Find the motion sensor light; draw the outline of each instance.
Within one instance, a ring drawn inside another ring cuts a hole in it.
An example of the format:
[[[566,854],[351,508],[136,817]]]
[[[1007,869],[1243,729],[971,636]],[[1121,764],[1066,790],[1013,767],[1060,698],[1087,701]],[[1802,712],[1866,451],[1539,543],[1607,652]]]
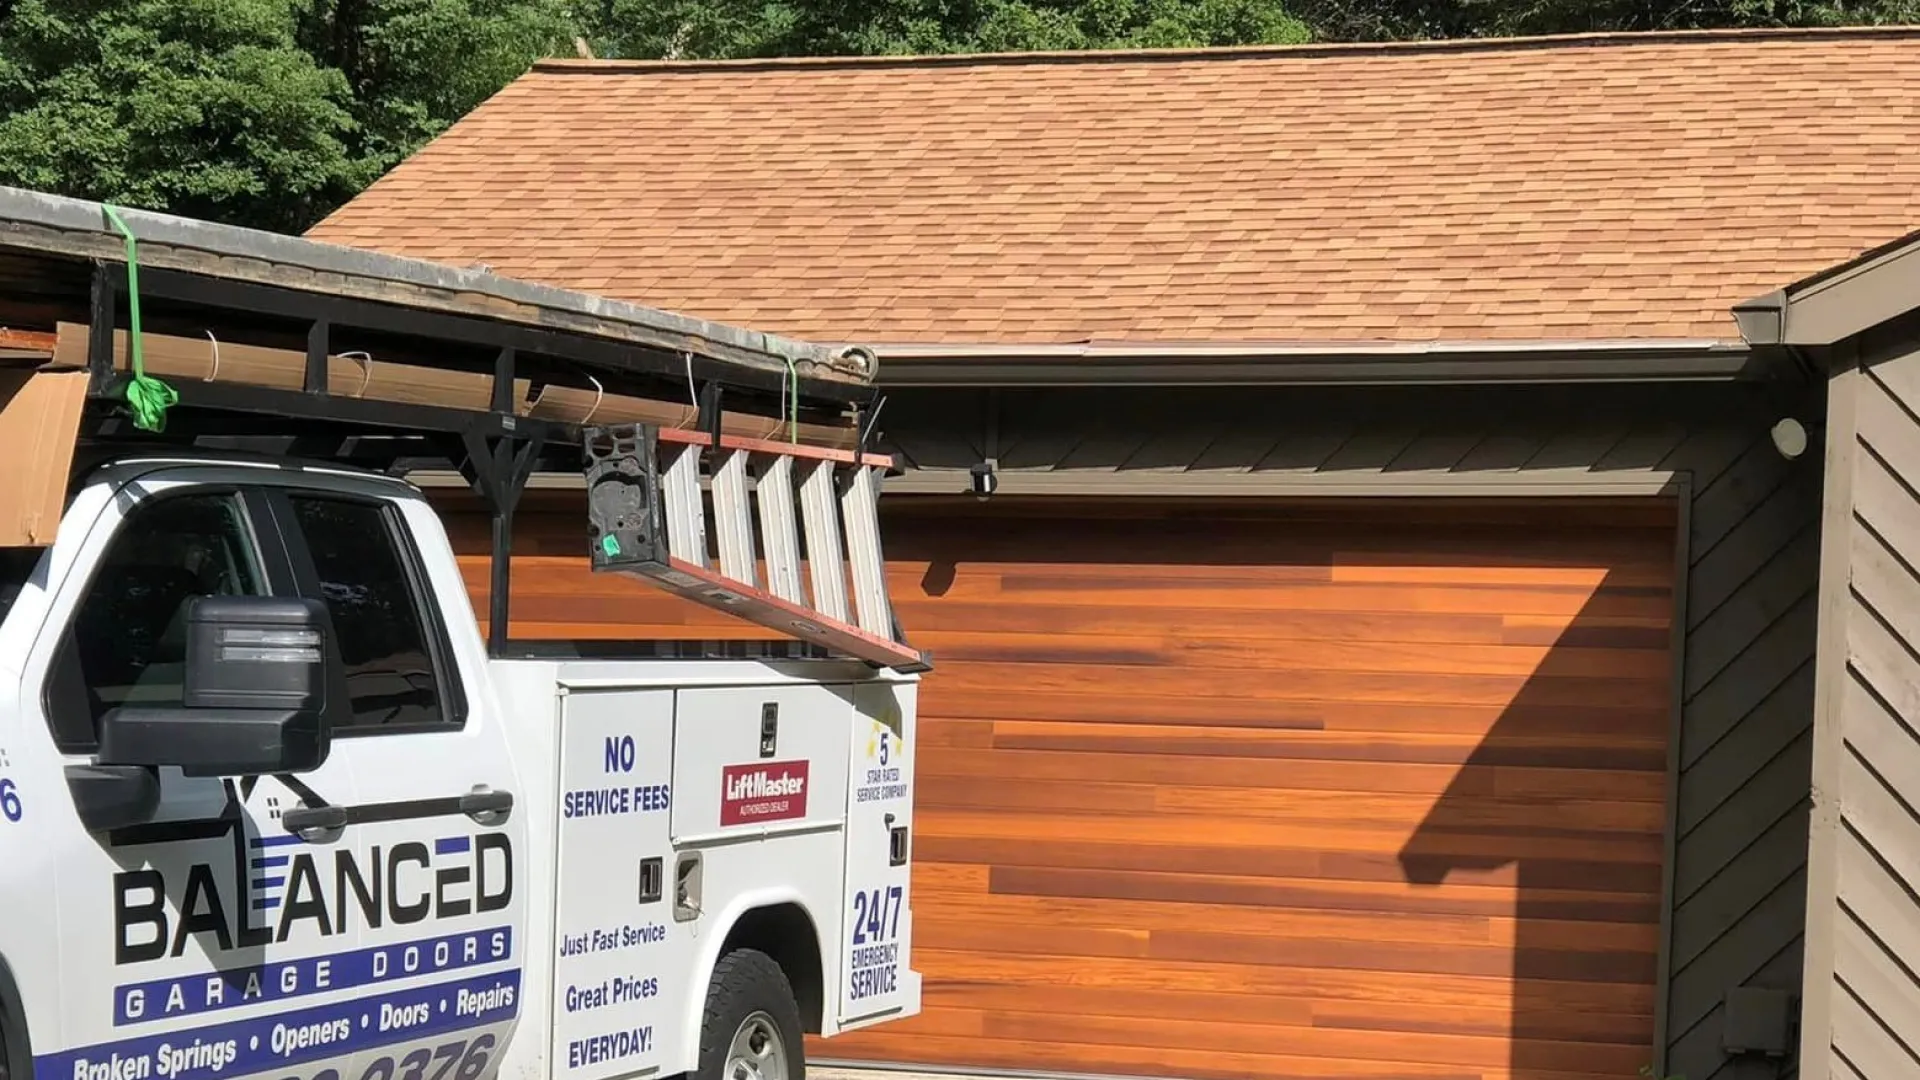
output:
[[[1792,460],[1797,459],[1807,451],[1809,441],[1807,429],[1801,422],[1791,417],[1780,419],[1770,430],[1771,439],[1777,450],[1785,459]]]

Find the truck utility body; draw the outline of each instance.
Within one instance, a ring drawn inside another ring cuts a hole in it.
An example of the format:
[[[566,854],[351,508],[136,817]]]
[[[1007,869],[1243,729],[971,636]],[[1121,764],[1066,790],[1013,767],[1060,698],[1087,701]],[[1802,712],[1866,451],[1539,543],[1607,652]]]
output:
[[[886,602],[872,502],[888,460],[872,453],[871,364],[838,352],[475,275],[251,234],[0,190],[0,262],[32,269],[33,295],[0,298],[21,351],[0,362],[14,401],[79,399],[53,536],[0,549],[0,911],[0,1072],[45,1080],[486,1080],[594,1080],[674,1074],[779,1080],[804,1075],[803,1032],[828,1036],[917,1013],[909,881],[917,676],[928,660],[906,644]],[[512,511],[530,473],[560,467],[583,476],[581,550],[598,572],[628,573],[792,634],[800,644],[750,659],[577,659],[510,639]],[[495,539],[484,634],[444,526],[405,471],[457,468],[492,507]],[[165,416],[139,411],[155,370],[170,372]],[[171,238],[110,258],[127,233]],[[29,521],[30,483],[0,510]],[[636,420],[591,423],[612,398]]]

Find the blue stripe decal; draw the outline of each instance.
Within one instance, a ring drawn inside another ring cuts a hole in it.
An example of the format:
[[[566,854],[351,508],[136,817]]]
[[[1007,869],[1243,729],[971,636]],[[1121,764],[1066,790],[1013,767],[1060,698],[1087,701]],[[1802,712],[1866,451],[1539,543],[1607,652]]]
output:
[[[469,836],[462,835],[454,837],[437,839],[434,845],[436,855],[447,855],[468,852],[471,847],[471,840]]]
[[[263,869],[275,867],[284,867],[290,865],[290,856],[280,856],[263,857],[255,856],[250,861],[251,866],[257,869]]]
[[[345,990],[502,962],[512,957],[512,928],[506,925],[331,954],[301,956],[265,963],[124,984],[114,989],[114,1026],[151,1023],[192,1015]],[[255,899],[257,910],[279,904],[278,899]]]
[[[267,837],[252,837],[249,842],[251,847],[255,849],[277,847],[301,843],[304,841],[296,835],[284,834]]]
[[[168,1080],[211,1080],[284,1068],[479,1026],[505,1022],[517,1015],[521,970],[509,970],[286,1012],[244,1018],[187,1030],[177,1029],[35,1056],[34,1080],[115,1080],[119,1078],[164,1078]]]

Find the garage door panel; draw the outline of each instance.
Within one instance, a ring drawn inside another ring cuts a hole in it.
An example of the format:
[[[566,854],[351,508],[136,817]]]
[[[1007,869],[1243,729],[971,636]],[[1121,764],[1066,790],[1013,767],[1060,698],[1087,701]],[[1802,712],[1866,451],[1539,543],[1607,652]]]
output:
[[[1254,1024],[1201,1020],[1135,1019],[1131,1017],[994,1011],[983,1016],[985,1038],[1023,1041],[1058,1040],[1106,1048],[1133,1047],[1172,1050],[1198,1045],[1222,1052],[1252,1054],[1282,1049],[1295,1058],[1346,1060],[1360,1055],[1378,1060],[1499,1069],[1506,1067],[1514,1049],[1507,1038],[1475,1032],[1465,1024],[1430,1032],[1411,1032],[1386,1028],[1354,1029],[1309,1025]],[[1556,1042],[1528,1040],[1527,1057],[1533,1067],[1560,1070],[1588,1069],[1629,1077],[1645,1062],[1644,1051],[1614,1042]]]
[[[1279,506],[1170,520],[953,507],[919,519],[896,503],[887,527],[901,618],[938,664],[922,688],[918,862],[968,870],[920,888],[916,935],[932,1015],[833,1043],[824,1055],[965,1066],[1175,1075],[1625,1079],[1648,1059],[1659,919],[1671,686],[1672,511],[1582,512],[1428,503],[1397,520],[1387,507]],[[1251,1000],[1211,1014],[1185,996]]]
[[[1462,643],[1439,648],[1429,643],[1294,640],[1254,634],[1247,630],[1219,638],[1201,638],[1175,624],[1162,644],[1163,662],[1203,671],[1271,664],[1277,650],[1283,652],[1290,668],[1359,673],[1496,675],[1531,680],[1556,677],[1641,681],[1664,684],[1672,664],[1666,648],[1580,647],[1560,643],[1483,645]]]
[[[895,598],[903,622],[922,611],[929,615],[928,633],[968,633],[936,629],[941,625],[970,626],[996,625],[1007,633],[1039,637],[1098,635],[1161,637],[1169,626],[1177,626],[1190,635],[1209,638],[1231,636],[1248,630],[1244,602],[1222,607],[1164,605],[1145,612],[1124,606],[1028,604],[958,600],[948,595],[936,601]],[[1494,645],[1507,642],[1512,620],[1496,614],[1472,614],[1278,610],[1263,612],[1259,628],[1268,638],[1307,641],[1366,641],[1428,643],[1475,642]],[[1529,616],[1541,625],[1563,626],[1565,615]],[[917,640],[923,632],[918,621],[909,623]]]
[[[1588,611],[1582,613],[1576,622],[1568,622],[1559,616],[1533,616],[1507,615],[1502,618],[1502,642],[1508,644],[1528,644],[1570,648],[1634,649],[1671,652],[1671,619],[1635,616],[1599,617]]]
[[[995,809],[959,811],[941,809],[918,816],[917,830],[925,840],[992,839],[1035,842],[1133,843],[1153,851],[1174,851],[1203,844],[1221,855],[1220,869],[1253,865],[1252,852],[1359,853],[1411,858],[1508,861],[1557,860],[1600,865],[1631,873],[1639,866],[1662,864],[1658,837],[1619,836],[1537,826],[1499,826],[1458,830],[1428,830],[1416,846],[1408,843],[1405,826],[1308,825],[1235,817],[1069,813],[1033,814]]]
[[[919,856],[934,861],[983,862],[998,866],[1027,866],[1126,871],[1207,873],[1228,865],[1246,876],[1329,879],[1369,882],[1405,882],[1411,870],[1396,853],[1361,853],[1303,848],[1214,846],[1199,840],[1183,845],[1148,845],[1133,841],[1038,840],[1023,838],[925,835],[917,840]],[[1528,860],[1529,889],[1582,889],[1639,895],[1659,887],[1658,865],[1554,858]],[[1505,884],[1517,878],[1513,861],[1504,859],[1477,864],[1463,859],[1444,876],[1447,882]]]
[[[1265,698],[1219,699],[1184,696],[1129,695],[1109,708],[1092,708],[1081,695],[1015,690],[948,698],[921,714],[927,728],[922,738],[946,740],[940,744],[988,746],[995,723],[1097,720],[1105,724],[1138,723],[1154,725],[1390,732],[1425,734],[1486,733],[1504,718],[1505,726],[1543,734],[1661,733],[1668,724],[1666,710],[1649,708],[1624,709],[1600,704],[1573,706],[1446,706],[1392,702],[1317,701],[1277,702]]]
[[[922,746],[986,749],[991,747],[994,721],[990,720],[958,719],[923,714],[919,717],[918,736]],[[921,776],[916,766],[916,780]]]
[[[1486,676],[1327,670],[1297,665],[1289,658],[1254,669],[1209,669],[1202,675],[1172,667],[1126,665],[1123,673],[1114,665],[980,662],[950,664],[937,688],[930,682],[927,693],[937,710],[948,697],[1015,688],[1084,694],[1090,711],[1105,707],[1101,699],[1123,697],[1129,690],[1156,695],[1269,699],[1281,702],[1339,700],[1503,707],[1524,688],[1533,706],[1590,704],[1599,699],[1627,708],[1664,708],[1670,704],[1669,690],[1661,682],[1574,676],[1548,672],[1535,676]]]
[[[1531,732],[1501,736],[1442,733],[1434,734],[1354,732],[1135,724],[1028,722],[996,722],[991,743],[994,749],[1146,754],[1215,757],[1366,761],[1387,767],[1403,764],[1502,766],[1643,771],[1663,767],[1666,755],[1665,741],[1639,736],[1544,735]]]
[[[1657,945],[1658,927],[1623,921],[1577,921],[1563,917],[1550,920],[1490,915],[1483,916],[1406,911],[1390,921],[1381,919],[1377,910],[1325,911],[1300,906],[1251,908],[1211,906],[1202,900],[1175,902],[1007,895],[997,892],[986,895],[928,893],[929,908],[943,919],[1012,926],[1059,918],[1086,929],[1145,930],[1157,941],[1159,935],[1190,933],[1201,927],[1209,934],[1260,937],[1278,944],[1362,938],[1368,943],[1403,943],[1454,946],[1511,948],[1522,941],[1542,951],[1652,954]],[[1513,911],[1511,894],[1504,910]]]
[[[1643,680],[1663,684],[1672,663],[1664,641],[1652,648],[1578,647],[1547,642],[1536,644],[1453,644],[1438,649],[1433,642],[1333,641],[1270,635],[1255,620],[1243,618],[1236,629],[1204,636],[1174,620],[1164,622],[1159,633],[1083,634],[1030,633],[998,629],[987,631],[930,631],[914,634],[915,643],[948,661],[1033,665],[1160,665],[1192,670],[1267,668],[1280,653],[1292,668],[1335,672],[1494,675],[1523,679],[1550,676]]]
[[[1245,1080],[1250,1077],[1273,1077],[1288,1080],[1591,1080],[1595,1071],[1566,1072],[1528,1064],[1482,1067],[1389,1059],[1383,1054],[1404,1049],[1403,1045],[1378,1046],[1378,1035],[1363,1040],[1378,1047],[1372,1059],[1304,1057],[1283,1052],[1241,1053],[1189,1048],[1168,1048],[1054,1041],[1020,1041],[943,1036],[912,1040],[896,1035],[875,1038],[880,1054],[916,1054],[921,1048],[946,1060],[972,1060],[984,1067],[1014,1070],[1072,1071],[1117,1075],[1128,1074]],[[1632,1071],[1600,1075],[1636,1076]]]
[[[1123,958],[1085,957],[1063,968],[1061,956],[1043,954],[994,956],[971,951],[930,949],[927,957],[953,973],[949,982],[994,985],[1097,987],[1208,993],[1235,993],[1300,998],[1317,1003],[1352,1003],[1386,1007],[1401,1003],[1435,1007],[1472,1009],[1517,1006],[1529,1014],[1558,1015],[1575,1013],[1647,1020],[1652,1016],[1652,988],[1615,983],[1530,980],[1517,994],[1505,979],[1447,974],[1372,972],[1340,969],[1167,961],[1148,967]]]
[[[1656,500],[1379,499],[1273,500],[1078,500],[1066,513],[1060,500],[999,498],[984,506],[968,498],[917,499],[911,508],[896,500],[888,533],[921,548],[1001,561],[1035,558],[1032,539],[1057,537],[1062,518],[1070,518],[1087,545],[1083,562],[1184,561],[1161,549],[1142,550],[1138,538],[1144,534],[1177,536],[1228,550],[1251,549],[1264,564],[1276,553],[1295,561],[1324,561],[1329,552],[1376,552],[1408,557],[1430,552],[1484,557],[1495,551],[1518,564],[1621,559],[1657,562],[1630,538],[1636,533],[1668,530],[1676,519],[1673,502]],[[955,542],[952,524],[990,522],[993,528],[977,541]],[[1598,524],[1606,530],[1583,533],[1562,527],[1569,522]],[[1515,536],[1514,525],[1549,526]]]
[[[1483,799],[1513,796],[1664,802],[1665,775],[1613,770],[1498,768],[1466,775],[1456,766],[1405,764],[1383,767],[1372,763],[1300,759],[1285,764],[1284,784],[1291,790],[1374,791],[1439,794],[1469,788]],[[1114,781],[1190,786],[1241,786],[1261,788],[1280,782],[1273,763],[1231,758],[1208,758],[1114,753],[1066,755],[1055,752],[955,747],[916,762],[916,775],[1000,777],[1007,781],[1069,781],[1091,776]]]
[[[1332,912],[1301,908],[1256,908],[1216,906],[1197,901],[1155,901],[1009,894],[997,890],[987,895],[928,894],[929,907],[944,919],[1007,925],[1068,925],[1098,929],[1140,929],[1153,933],[1183,931],[1197,927],[1227,933],[1284,935],[1291,937],[1337,937],[1363,934],[1370,940],[1439,944],[1466,943],[1501,943],[1492,916],[1411,914],[1389,921],[1369,912]],[[1630,929],[1616,926],[1599,931],[1607,938],[1626,945],[1637,942]]]
[[[1086,930],[1147,931],[1154,952],[1186,935],[1203,933],[1211,939],[1257,938],[1268,947],[1288,951],[1352,945],[1357,937],[1368,949],[1390,944],[1508,950],[1523,942],[1543,958],[1570,955],[1606,955],[1606,962],[1590,964],[1569,979],[1634,982],[1657,946],[1657,927],[1621,922],[1581,922],[1525,918],[1404,913],[1391,920],[1380,919],[1378,911],[1327,912],[1298,907],[1218,908],[1192,903],[928,893],[928,909],[938,920],[1007,927],[1046,925],[1048,920]],[[1468,974],[1486,973],[1443,968],[1434,971]],[[1603,978],[1605,971],[1629,973],[1621,978]],[[1254,962],[1233,956],[1224,962]]]
[[[915,899],[924,891],[943,895],[987,893],[990,889],[993,868],[986,864],[971,864],[960,862],[929,863],[924,870],[916,865],[912,882]]]
[[[1501,588],[1462,585],[1419,588],[1355,583],[1334,584],[1266,585],[1254,577],[1201,590],[1178,580],[1117,579],[1105,590],[1089,580],[1077,588],[1043,587],[1059,579],[1035,579],[1015,574],[973,573],[963,563],[950,583],[943,581],[926,565],[895,559],[890,566],[903,585],[918,586],[929,580],[940,582],[933,591],[942,599],[967,600],[1007,610],[1002,617],[1015,621],[1025,617],[1020,608],[1068,605],[1125,610],[1143,627],[1167,621],[1154,613],[1160,608],[1192,608],[1214,612],[1272,610],[1304,612],[1385,613],[1543,617],[1659,618],[1671,611],[1671,600],[1661,591],[1609,587]],[[924,618],[931,609],[908,596],[901,599],[902,613],[912,611]]]
[[[1455,613],[1416,611],[1358,611],[1333,608],[1300,610],[1260,609],[1258,622],[1250,625],[1244,597],[1218,607],[1161,605],[1145,609],[1123,605],[981,602],[954,599],[951,594],[932,601],[896,597],[896,607],[904,617],[927,613],[926,630],[915,621],[915,634],[930,633],[976,638],[983,636],[963,629],[946,630],[939,627],[997,626],[994,632],[1043,638],[1058,635],[1157,638],[1174,626],[1193,638],[1229,638],[1256,630],[1264,639],[1309,642],[1367,642],[1419,644],[1498,644],[1663,650],[1668,647],[1670,601],[1651,614],[1598,615],[1583,607],[1576,625],[1569,610],[1582,594],[1572,590],[1556,600],[1555,611],[1539,614],[1505,612]]]
[[[1165,1019],[1316,1028],[1360,1032],[1395,1032],[1461,1035],[1506,1038],[1514,1023],[1507,1003],[1424,1005],[1401,999],[1371,1002],[1297,996],[1222,992],[1144,990],[981,981],[948,983],[926,990],[926,1002],[937,1009],[1020,1012],[1039,1017],[1064,1015],[1119,1016],[1151,1015]],[[1649,1017],[1641,1015],[1618,1015],[1587,1011],[1569,1011],[1544,1018],[1518,1034],[1529,1041],[1637,1046]]]
[[[1005,719],[992,722],[993,747],[1004,749],[1084,749],[1105,752],[1135,752],[1125,748],[1135,744],[1156,747],[1150,751],[1212,757],[1286,757],[1377,760],[1384,765],[1404,763],[1461,764],[1472,755],[1459,752],[1490,744],[1526,756],[1518,764],[1556,768],[1555,759],[1571,746],[1601,749],[1647,741],[1648,736],[1611,729],[1605,733],[1528,731],[1509,733],[1512,725],[1501,725],[1499,732],[1327,730],[1307,722],[1269,727],[1229,724],[1068,721]],[[1099,745],[1041,748],[1031,740],[1061,737],[1090,740]],[[1169,741],[1187,747],[1177,751],[1158,748]],[[1615,711],[1625,719],[1635,715]]]
[[[1225,816],[1305,827],[1405,828],[1417,822],[1432,803],[1431,796],[1382,794],[1375,791],[1330,792],[1275,789],[1256,791],[1224,787],[1163,787],[1150,784],[1087,781],[1070,784],[1036,784],[1013,790],[1002,780],[978,777],[920,776],[915,805],[933,810],[967,810],[990,804],[1004,810],[1179,815],[1201,818]],[[1660,836],[1665,812],[1659,804],[1623,801],[1586,801],[1549,797],[1491,800],[1462,812],[1474,827],[1496,832],[1511,830],[1552,835],[1554,815],[1580,814],[1577,832],[1605,836],[1627,834],[1643,838]]]
[[[1322,1005],[1304,997],[1243,993],[1070,986],[995,980],[971,982],[952,982],[926,989],[926,1001],[939,1008],[1016,1011],[1040,1015],[1151,1015],[1174,1019],[1307,1026],[1314,1024]],[[1369,1012],[1381,1010],[1363,1005],[1353,1008]]]
[[[982,885],[971,892],[1142,900],[1171,900],[1205,904],[1393,914],[1512,915],[1517,893],[1511,884],[1467,884],[1451,880],[1436,886],[1391,882],[1192,873],[1138,872],[1003,865],[989,868]],[[1584,922],[1628,922],[1644,924],[1658,919],[1657,903],[1631,895],[1592,890],[1531,889],[1527,896],[1528,913],[1536,918]]]
[[[1030,956],[1146,959],[1149,955],[1148,931],[1122,928],[1009,926],[989,925],[963,920],[921,920],[916,917],[914,945],[916,949],[989,950],[998,955],[1026,955]]]
[[[1391,982],[1409,975],[1440,975],[1505,980],[1514,970],[1513,950],[1485,943],[1444,943],[1374,940],[1330,940],[1321,938],[1180,931],[1155,932],[1113,927],[1050,927],[944,918],[915,928],[916,946],[946,950],[992,950],[999,955],[1133,959],[1218,965],[1224,967],[1283,967],[1318,970],[1348,970]],[[1567,975],[1536,975],[1561,981],[1632,985],[1639,982],[1634,954],[1593,951],[1591,955],[1544,949],[1543,966]]]
[[[1497,554],[1480,553],[1477,558],[1462,558],[1430,552],[1372,554],[1334,551],[1329,580],[1337,584],[1386,584],[1390,585],[1574,590],[1588,595],[1599,589],[1613,595],[1657,598],[1665,594],[1672,567],[1660,562],[1629,562],[1614,552],[1557,552],[1541,565],[1519,565],[1525,561],[1504,550]]]
[[[1385,826],[1417,824],[1432,806],[1432,798],[1420,795],[1402,795],[1373,791],[1343,792],[1330,798],[1329,793],[1280,788],[1254,791],[1224,787],[1180,787],[1154,789],[1153,807],[1163,813],[1224,814],[1316,825],[1347,823]],[[1661,805],[1643,802],[1600,800],[1569,800],[1559,797],[1488,800],[1461,811],[1460,820],[1493,828],[1526,827],[1552,820],[1555,813],[1579,812],[1581,829],[1601,833],[1628,833],[1657,837],[1663,832],[1665,813]],[[924,802],[928,791],[923,784],[920,795]]]
[[[915,806],[917,810],[962,809],[983,805],[983,800],[1008,809],[1036,811],[1087,811],[1138,814],[1157,810],[1156,786],[1147,784],[1108,783],[1093,781],[1051,785],[1036,785],[1010,791],[1004,781],[978,778],[930,776],[916,776]]]
[[[1418,1032],[1518,1038],[1525,1041],[1555,1044],[1580,1043],[1640,1047],[1650,1017],[1642,1015],[1617,1015],[1594,1012],[1538,1013],[1528,1019],[1523,1027],[1517,1027],[1510,1008],[1505,1005],[1473,1007],[1427,1005],[1407,1002],[1365,1003],[1318,1000],[1310,1002],[1313,1027],[1359,1031]]]
[[[1177,645],[1165,632],[1121,634],[1109,633],[1092,634],[1012,631],[974,632],[933,631],[912,634],[914,646],[934,652],[942,661],[995,661],[1008,663],[1045,664],[1149,665],[1166,663]],[[904,620],[910,613],[899,613]]]

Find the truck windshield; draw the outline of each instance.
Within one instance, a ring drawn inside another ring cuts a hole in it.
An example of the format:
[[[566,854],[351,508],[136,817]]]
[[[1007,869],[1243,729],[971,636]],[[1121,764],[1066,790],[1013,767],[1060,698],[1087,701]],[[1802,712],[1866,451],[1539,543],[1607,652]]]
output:
[[[18,596],[39,562],[45,550],[38,548],[0,548],[0,625],[4,622]]]

